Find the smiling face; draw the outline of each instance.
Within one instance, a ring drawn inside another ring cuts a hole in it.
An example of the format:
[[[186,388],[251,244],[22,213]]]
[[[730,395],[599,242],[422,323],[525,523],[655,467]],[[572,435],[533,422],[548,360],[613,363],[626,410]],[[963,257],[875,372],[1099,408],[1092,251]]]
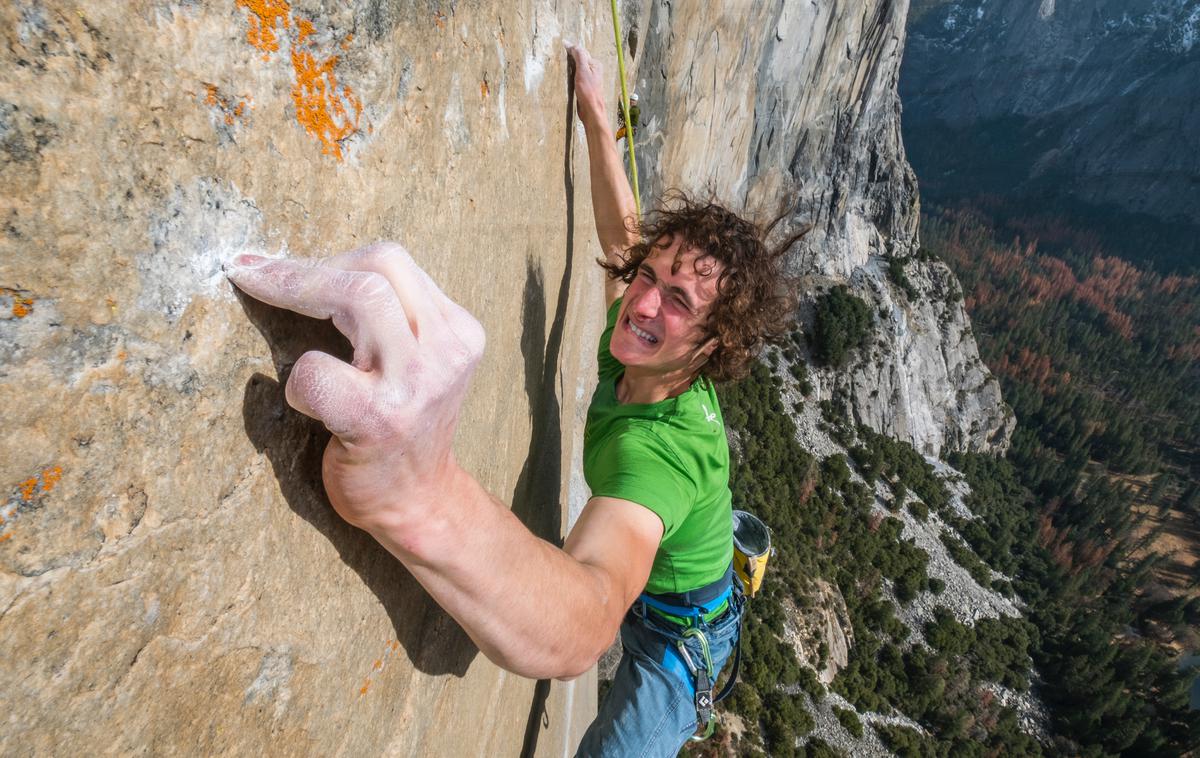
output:
[[[717,345],[715,338],[704,340],[704,327],[717,292],[717,280],[723,264],[692,248],[679,252],[684,240],[680,235],[658,241],[641,264],[635,277],[626,290],[610,345],[611,354],[631,372],[641,376],[657,374],[669,379],[692,378]]]

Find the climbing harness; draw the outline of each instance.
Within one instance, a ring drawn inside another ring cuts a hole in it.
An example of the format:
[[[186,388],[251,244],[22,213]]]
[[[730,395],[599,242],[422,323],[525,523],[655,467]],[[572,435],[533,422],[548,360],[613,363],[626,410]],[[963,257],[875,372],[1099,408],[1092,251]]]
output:
[[[668,645],[668,654],[674,650],[686,670],[685,681],[693,691],[698,726],[704,731],[692,735],[691,741],[701,741],[711,736],[716,724],[715,705],[730,695],[738,679],[741,659],[741,638],[744,610],[735,606],[753,597],[760,590],[769,557],[774,553],[770,539],[770,529],[759,519],[746,511],[734,510],[732,514],[733,524],[734,558],[722,577],[706,586],[684,593],[662,594],[642,593],[638,598],[642,611],[637,614],[643,618],[651,611],[684,629],[678,636],[672,635],[672,645]],[[699,625],[717,620],[729,610],[731,603],[739,614],[731,674],[721,690],[714,698],[713,691],[717,676],[711,657],[709,641]],[[694,637],[700,646],[702,660],[698,664],[688,650],[685,642]],[[668,659],[663,661],[664,667],[684,675],[677,665]]]
[[[623,50],[617,6],[617,0],[611,0],[611,7],[617,52],[618,67],[622,97],[621,102],[626,124],[630,124],[629,113],[630,109],[624,65]],[[630,159],[631,181],[638,219],[641,219],[641,207],[635,151],[631,134],[626,143]]]
[[[692,690],[699,728],[704,731],[692,735],[691,740],[701,741],[711,736],[716,724],[715,704],[727,698],[736,683],[740,666],[740,647],[741,625],[740,606],[742,592],[731,563],[721,578],[710,584],[690,592],[675,594],[658,594],[642,593],[638,599],[642,609],[639,615],[645,618],[646,613],[652,612],[685,629],[677,635],[670,635],[671,644],[667,646],[667,659],[662,662],[664,667],[679,674]],[[713,695],[717,674],[711,656],[709,641],[699,624],[715,621],[729,611],[732,604],[739,616],[733,666],[729,679],[717,695]],[[701,650],[701,660],[697,662],[687,648],[686,641],[695,638]],[[682,668],[669,657],[673,653],[682,664]]]

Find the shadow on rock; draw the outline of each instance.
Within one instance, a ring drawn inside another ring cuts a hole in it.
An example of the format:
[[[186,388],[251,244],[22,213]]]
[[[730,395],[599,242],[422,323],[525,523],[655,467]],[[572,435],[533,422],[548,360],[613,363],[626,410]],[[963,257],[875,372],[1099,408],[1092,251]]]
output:
[[[513,510],[535,534],[558,545],[562,544],[562,504],[560,498],[562,483],[562,437],[561,410],[555,387],[555,378],[559,367],[574,258],[574,217],[575,209],[572,140],[575,108],[573,82],[573,65],[568,57],[563,165],[566,240],[564,270],[560,281],[549,336],[545,332],[546,292],[542,268],[532,260],[528,261],[523,302],[521,348],[525,363],[525,389],[532,415],[530,448],[514,493]],[[550,725],[546,704],[550,691],[550,680],[540,680],[535,687],[521,753],[522,757],[535,755],[539,734]]]
[[[251,443],[270,460],[283,497],[293,511],[319,531],[333,544],[341,559],[377,597],[389,615],[398,640],[417,669],[427,674],[463,676],[478,650],[459,624],[437,605],[400,562],[365,532],[346,524],[332,508],[325,493],[321,473],[322,454],[331,434],[321,425],[287,406],[282,384],[267,376],[256,373],[246,384],[243,409],[244,426]],[[312,319],[265,305],[239,294],[247,315],[268,341],[278,376],[285,380],[295,362],[306,350],[317,349],[350,361],[350,346],[330,322]]]

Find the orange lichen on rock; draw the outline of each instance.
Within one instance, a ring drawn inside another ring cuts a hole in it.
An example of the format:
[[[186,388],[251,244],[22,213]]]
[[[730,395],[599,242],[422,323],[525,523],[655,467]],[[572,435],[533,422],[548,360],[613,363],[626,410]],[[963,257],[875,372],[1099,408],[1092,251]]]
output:
[[[18,490],[21,501],[31,505],[37,496],[46,494],[53,490],[62,477],[62,469],[59,465],[44,469],[41,473],[21,482],[18,486]]]
[[[296,20],[297,34],[297,43],[302,44],[314,33],[315,29],[311,21],[300,18]]]
[[[322,152],[341,160],[343,156],[342,141],[359,131],[362,103],[350,87],[338,83],[334,71],[339,59],[335,54],[321,59],[302,48],[316,47],[314,22],[291,14],[290,3],[285,0],[237,0],[237,5],[249,11],[250,28],[247,33],[249,42],[264,53],[264,60],[280,48],[278,33],[293,27],[291,56],[295,77],[292,93],[298,123],[322,144]],[[244,102],[232,107],[228,99],[223,99],[211,84],[208,88],[208,105],[220,108],[226,125],[232,125],[244,112]],[[339,45],[346,50],[354,35],[347,35]]]
[[[246,9],[250,14],[250,26],[247,32],[247,39],[251,45],[263,52],[263,60],[267,59],[270,53],[279,50],[279,41],[276,35],[276,26],[280,24],[284,30],[289,26],[290,3],[285,0],[235,0],[238,6]]]
[[[385,668],[390,656],[394,655],[398,651],[400,646],[398,640],[390,640],[386,643],[383,656],[373,661],[370,672],[364,679],[359,691],[360,696],[365,695],[373,681],[374,677]]]
[[[0,289],[0,296],[11,300],[11,317],[19,319],[24,318],[33,312],[34,299],[28,296],[21,290],[4,287]]]
[[[43,482],[42,486],[43,492],[47,493],[51,491],[61,479],[62,475],[62,468],[58,465],[51,468],[45,469],[42,473],[42,478]]]
[[[51,466],[44,469],[38,474],[20,482],[4,504],[0,506],[0,529],[6,530],[0,535],[0,542],[10,539],[12,535],[11,521],[21,508],[35,506],[40,498],[52,491],[62,478],[62,468],[58,466]]]
[[[318,62],[314,56],[306,51],[292,51],[292,61],[296,76],[296,82],[292,90],[297,120],[310,134],[321,142],[323,153],[332,155],[340,161],[343,157],[341,141],[357,132],[362,108],[361,102],[348,86],[338,84],[334,71],[339,56],[330,56]]]
[[[35,476],[23,481],[18,487],[20,494],[20,500],[27,502],[32,502],[35,493],[38,485],[38,477]]]
[[[234,102],[232,98],[221,94],[218,86],[211,83],[203,82],[206,92],[204,103],[216,110],[218,115],[226,126],[233,126],[235,122],[241,119],[245,113],[247,103],[244,98]]]

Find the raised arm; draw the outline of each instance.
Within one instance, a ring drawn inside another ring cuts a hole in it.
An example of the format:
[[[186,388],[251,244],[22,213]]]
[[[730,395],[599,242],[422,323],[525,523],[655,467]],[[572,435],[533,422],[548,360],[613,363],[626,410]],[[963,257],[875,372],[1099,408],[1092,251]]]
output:
[[[323,422],[333,434],[322,461],[323,480],[332,505],[347,522],[367,531],[408,568],[436,601],[454,617],[489,658],[510,671],[533,678],[568,678],[585,673],[614,638],[622,617],[647,580],[663,527],[658,517],[640,505],[611,498],[593,498],[562,549],[533,535],[509,510],[456,463],[451,447],[462,401],[485,342],[481,326],[468,312],[446,297],[398,244],[380,244],[320,262],[276,260],[242,256],[230,265],[227,276],[245,292],[265,302],[317,318],[329,318],[350,341],[355,353],[350,365],[321,352],[306,352],[294,365],[284,390],[290,406]]]
[[[582,47],[573,46],[568,49],[575,64],[574,85],[579,116],[584,126],[588,148],[592,202],[598,237],[606,259],[611,262],[622,260],[625,250],[638,241],[637,235],[629,228],[637,218],[636,208],[631,188],[611,129],[602,91],[600,66]],[[606,306],[611,304],[625,289],[625,283],[606,278]]]

